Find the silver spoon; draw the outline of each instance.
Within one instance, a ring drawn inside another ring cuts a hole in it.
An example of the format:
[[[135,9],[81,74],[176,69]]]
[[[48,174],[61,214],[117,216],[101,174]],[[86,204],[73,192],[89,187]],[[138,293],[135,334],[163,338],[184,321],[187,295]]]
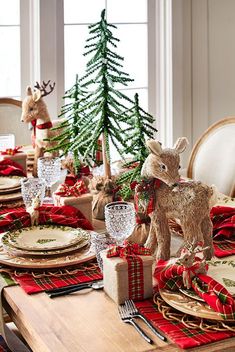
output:
[[[92,283],[88,283],[80,284],[77,286],[76,286],[62,290],[58,292],[53,292],[50,294],[49,295],[50,298],[55,298],[61,296],[62,296],[79,291],[83,289],[91,288],[97,290],[101,289],[104,287],[102,279],[101,281],[97,281]]]

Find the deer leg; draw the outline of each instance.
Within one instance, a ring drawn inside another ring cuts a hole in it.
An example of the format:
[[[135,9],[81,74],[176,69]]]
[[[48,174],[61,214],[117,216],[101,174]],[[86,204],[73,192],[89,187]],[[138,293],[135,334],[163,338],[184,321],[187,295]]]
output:
[[[191,219],[181,219],[181,225],[183,232],[184,238],[184,242],[180,247],[177,252],[177,255],[180,255],[182,248],[184,248],[185,244],[188,243],[192,244],[193,243],[196,241],[196,242],[200,242],[204,243],[203,233],[202,233],[201,229],[200,224],[196,223],[194,219],[190,218]]]
[[[166,260],[170,259],[170,253],[171,235],[170,230],[168,225],[168,221],[166,216],[165,213],[161,212],[158,208],[156,212],[157,215],[155,220],[155,224],[157,231],[157,240],[158,246],[157,255],[157,259],[161,259]]]
[[[157,247],[157,230],[155,224],[155,216],[153,212],[152,214],[150,214],[151,221],[150,226],[149,233],[147,239],[145,243],[145,247],[149,248],[152,254],[154,254]]]
[[[34,158],[33,171],[32,173],[34,177],[35,177],[39,176],[37,174],[37,166],[38,158],[43,156],[43,148],[39,148],[36,144],[34,151]]]
[[[204,244],[205,248],[206,246],[210,247],[206,250],[205,251],[205,257],[208,261],[209,260],[213,257],[214,253],[213,242],[212,234],[213,230],[213,225],[211,221],[209,216],[208,216],[204,218],[201,223],[201,230],[203,234]]]

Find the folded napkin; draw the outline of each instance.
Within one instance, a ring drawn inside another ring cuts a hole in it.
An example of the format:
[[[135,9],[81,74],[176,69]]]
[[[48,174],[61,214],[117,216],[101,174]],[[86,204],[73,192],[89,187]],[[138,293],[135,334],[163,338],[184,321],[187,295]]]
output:
[[[190,268],[189,268],[193,276],[191,280],[191,285],[193,290],[215,311],[219,313],[223,319],[228,319],[235,320],[235,302],[233,298],[229,292],[219,283],[207,275],[196,272],[197,263]],[[186,270],[185,266],[176,262],[159,260],[157,263],[154,274],[154,276],[157,281],[159,289],[177,290],[182,287],[184,287],[183,278],[183,274],[188,268]]]
[[[70,226],[76,228],[82,228],[88,230],[93,230],[92,225],[78,209],[72,206],[60,206],[62,207],[54,206],[47,206],[43,205],[38,208],[39,214],[39,224],[56,224],[66,226]],[[15,209],[15,210],[0,215],[0,233],[11,230],[15,230],[20,228],[25,227],[31,226],[31,218],[29,213],[25,210],[20,209],[20,210]]]
[[[213,240],[215,255],[218,257],[224,257],[230,255],[235,254],[235,208],[222,206],[212,207],[211,214],[211,218],[213,225]]]
[[[0,162],[0,176],[22,176],[26,177],[26,174],[25,174],[21,165],[7,158],[1,161]]]
[[[235,336],[235,333],[230,331],[209,331],[188,327],[180,321],[183,317],[184,313],[177,311],[178,320],[171,320],[172,317],[164,316],[159,312],[157,307],[155,303],[151,300],[147,300],[139,302],[135,302],[135,304],[140,312],[140,313],[144,315],[147,320],[149,320],[152,325],[161,331],[166,334],[167,337],[182,349],[186,349],[208,344],[214,342],[226,339]],[[166,307],[167,305],[165,302],[164,304]],[[176,347],[174,351],[178,350]]]

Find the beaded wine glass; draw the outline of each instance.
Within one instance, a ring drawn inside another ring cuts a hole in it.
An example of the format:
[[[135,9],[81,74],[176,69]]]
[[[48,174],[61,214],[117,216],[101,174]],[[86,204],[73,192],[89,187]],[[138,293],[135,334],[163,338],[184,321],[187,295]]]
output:
[[[21,180],[21,191],[23,200],[26,208],[30,207],[32,204],[33,199],[37,196],[40,195],[41,205],[45,195],[46,182],[42,179],[34,178],[24,178],[22,179]]]
[[[135,224],[135,211],[133,203],[119,201],[110,203],[105,206],[105,220],[106,228],[111,237],[113,237],[118,245],[122,245],[124,240],[131,234],[134,228]]]
[[[61,172],[61,163],[60,158],[56,157],[57,158],[43,157],[42,157],[38,159],[38,176],[46,181],[46,195],[44,198],[43,203],[46,204],[54,204],[51,192],[51,186],[56,182],[59,180]]]

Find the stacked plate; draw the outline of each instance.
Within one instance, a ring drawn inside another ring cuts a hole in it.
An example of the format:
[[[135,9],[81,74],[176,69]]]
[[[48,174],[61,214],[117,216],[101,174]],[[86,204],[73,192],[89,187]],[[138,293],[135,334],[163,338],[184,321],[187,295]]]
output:
[[[23,177],[13,176],[1,176],[0,179],[0,204],[1,202],[3,207],[4,206],[14,201],[20,200],[22,199],[21,190],[21,178]]]
[[[70,227],[50,225],[41,225],[21,229],[17,231],[5,233],[1,239],[3,247],[9,252],[15,255],[28,256],[44,256],[59,255],[77,250],[84,247],[89,243],[90,237],[89,233],[80,229],[75,229]]]

